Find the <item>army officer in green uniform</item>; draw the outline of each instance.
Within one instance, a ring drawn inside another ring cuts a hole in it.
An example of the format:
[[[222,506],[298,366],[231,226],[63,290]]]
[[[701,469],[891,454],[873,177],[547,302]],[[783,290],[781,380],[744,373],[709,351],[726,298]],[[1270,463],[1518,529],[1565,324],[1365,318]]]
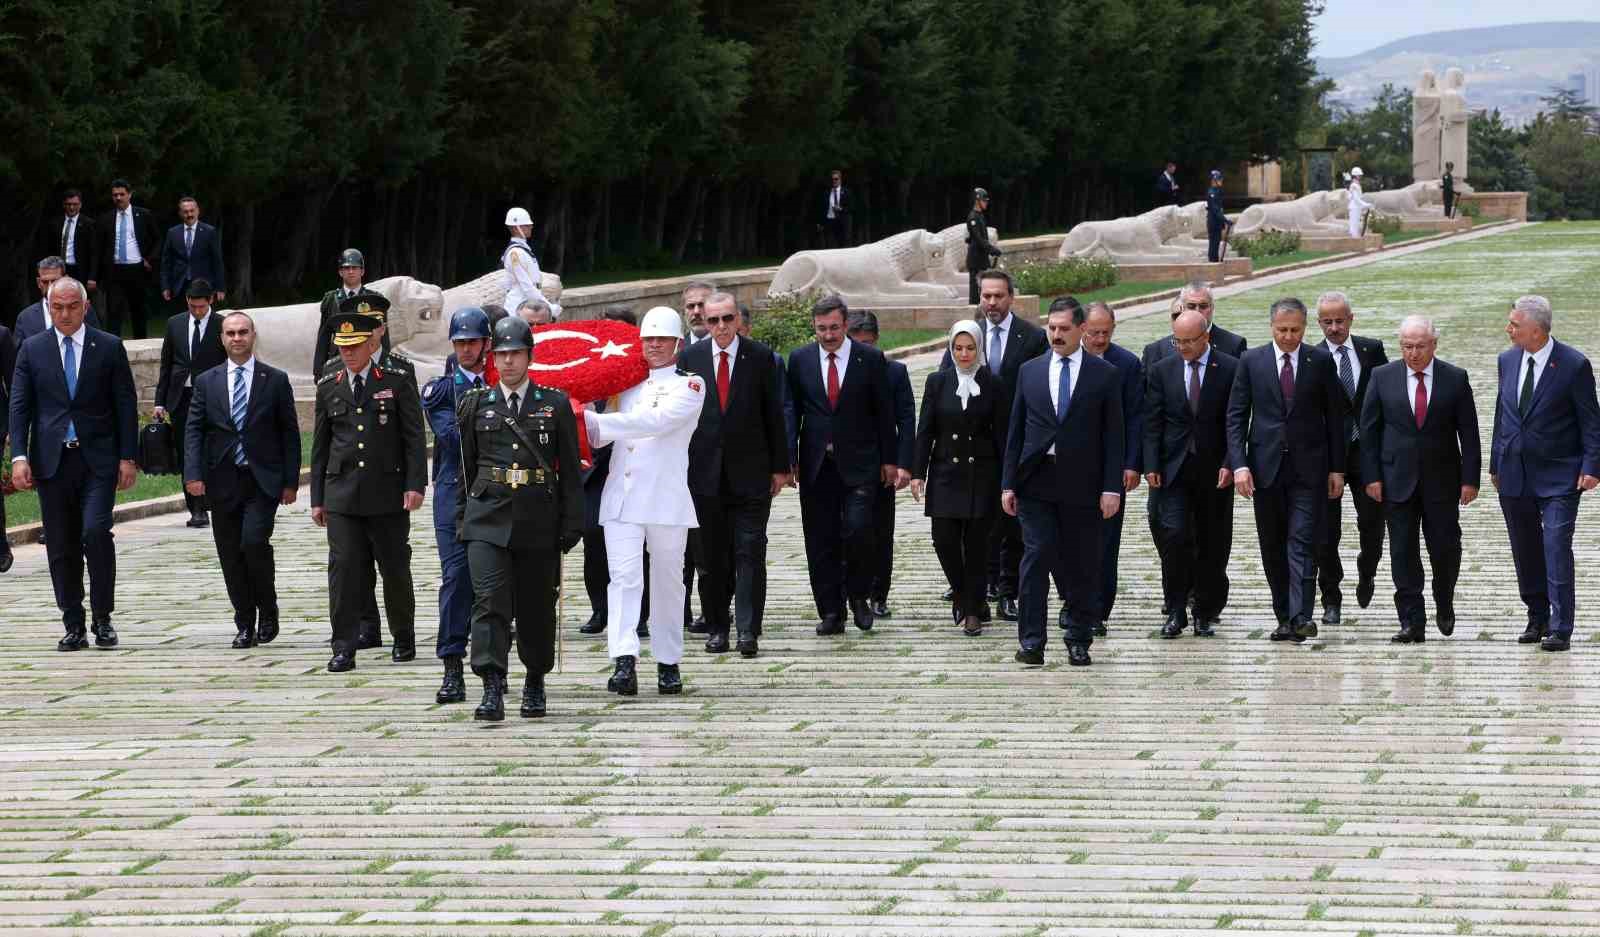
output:
[[[409,374],[384,369],[373,360],[381,345],[374,333],[382,321],[370,313],[387,311],[388,301],[380,295],[359,294],[346,299],[333,323],[333,339],[342,367],[326,370],[317,382],[310,486],[312,520],[327,529],[329,544],[329,579],[333,652],[329,672],[347,672],[355,667],[364,591],[370,589],[368,575],[374,560],[383,578],[385,606],[393,639],[392,659],[399,663],[415,659],[415,600],[410,566],[409,513],[421,506],[427,477],[423,414],[414,380]]]
[[[584,515],[576,421],[567,396],[562,391],[536,385],[527,379],[534,342],[529,324],[512,315],[494,324],[492,349],[500,378],[498,385],[474,389],[463,396],[456,415],[461,437],[462,482],[457,495],[457,535],[466,545],[474,597],[471,628],[470,668],[483,680],[483,700],[474,715],[478,721],[503,721],[512,618],[516,618],[517,651],[526,671],[520,714],[527,719],[546,715],[545,675],[553,668],[557,601],[561,569],[560,556],[581,540]]]

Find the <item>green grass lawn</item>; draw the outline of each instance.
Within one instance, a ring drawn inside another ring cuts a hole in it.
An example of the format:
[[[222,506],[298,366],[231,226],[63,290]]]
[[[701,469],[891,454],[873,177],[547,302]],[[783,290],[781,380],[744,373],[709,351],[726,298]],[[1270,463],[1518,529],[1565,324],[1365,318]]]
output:
[[[1320,259],[1332,256],[1334,252],[1299,250],[1289,253],[1260,258],[1252,258],[1252,268],[1257,271],[1307,261]]]
[[[931,328],[912,328],[910,329],[885,329],[881,331],[878,345],[879,349],[888,350],[922,343],[943,338],[948,334],[947,330]]]
[[[1385,247],[1418,239],[1436,236],[1440,232],[1424,231],[1403,231],[1384,235]]]
[[[133,487],[117,493],[116,504],[122,504],[179,494],[182,490],[181,475],[164,475],[156,476],[140,473]],[[8,530],[39,521],[39,504],[36,492],[17,492],[5,499],[6,522]],[[304,431],[301,435],[302,465],[309,464],[312,434]],[[6,464],[10,462],[9,447],[6,456]]]

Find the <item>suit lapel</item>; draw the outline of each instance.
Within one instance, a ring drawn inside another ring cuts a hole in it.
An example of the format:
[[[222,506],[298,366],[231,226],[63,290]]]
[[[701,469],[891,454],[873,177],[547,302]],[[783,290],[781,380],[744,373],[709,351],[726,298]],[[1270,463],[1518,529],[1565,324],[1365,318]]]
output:
[[[1557,359],[1559,355],[1560,348],[1552,337],[1551,341],[1552,345],[1550,356],[1538,377],[1529,409],[1530,414],[1537,408],[1546,394],[1546,390],[1554,383],[1557,376]]]
[[[262,404],[260,402],[265,392],[267,375],[259,360],[254,367],[246,411],[245,424],[247,428],[255,420]]]
[[[1303,391],[1308,388],[1308,363],[1311,349],[1303,341],[1296,354],[1297,364],[1294,370],[1294,385],[1295,391],[1293,400],[1289,401],[1285,409],[1286,414],[1292,412]],[[1341,383],[1340,391],[1343,392]]]
[[[1202,380],[1199,409],[1200,413],[1209,413],[1219,400],[1221,375],[1220,366],[1214,354],[1208,360]],[[1187,362],[1180,372],[1186,379],[1183,385],[1184,406],[1187,411],[1187,383],[1188,369]]]

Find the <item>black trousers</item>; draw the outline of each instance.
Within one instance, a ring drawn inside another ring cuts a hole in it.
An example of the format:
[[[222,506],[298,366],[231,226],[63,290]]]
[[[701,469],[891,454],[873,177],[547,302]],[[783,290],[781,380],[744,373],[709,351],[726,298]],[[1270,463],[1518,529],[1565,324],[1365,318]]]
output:
[[[969,300],[968,305],[978,306],[980,299],[980,292],[978,274],[982,272],[981,266],[974,266],[969,258],[968,264],[969,280]]]
[[[1443,203],[1443,212],[1445,217],[1450,218],[1454,218],[1454,205],[1456,198],[1455,193],[1444,193],[1442,197]]]
[[[1042,650],[1047,642],[1046,606],[1051,577],[1066,589],[1064,600],[1066,639],[1070,644],[1092,644],[1094,624],[1101,620],[1099,604],[1102,517],[1098,506],[1086,507],[1018,495],[1018,513],[1025,547],[1021,565],[1018,628],[1020,646],[1025,650]]]
[[[1433,574],[1433,594],[1437,613],[1454,614],[1453,600],[1462,557],[1461,532],[1457,502],[1449,499],[1428,501],[1416,494],[1404,502],[1384,501],[1382,506],[1391,544],[1391,563],[1398,620],[1404,626],[1421,629],[1426,623],[1426,609],[1422,591],[1424,580],[1418,532],[1425,541]]]
[[[186,387],[181,390],[178,403],[171,413],[174,438],[182,442],[192,399],[192,388]],[[194,496],[184,491],[185,506],[191,515],[206,512],[208,501],[206,496]]]
[[[270,494],[262,490],[248,467],[225,463],[213,470],[207,498],[212,507],[212,531],[228,595],[233,608],[236,628],[241,631],[254,629],[262,622],[278,623],[279,611],[275,586],[274,552],[270,540],[274,530],[279,494]]]
[[[1022,550],[1022,535],[1018,518],[1004,513],[996,502],[994,519],[989,534],[987,583],[995,584],[998,596],[1016,598],[1018,594],[1018,581]]]
[[[555,549],[507,548],[476,539],[467,543],[468,561],[472,577],[474,598],[471,631],[470,669],[479,676],[508,673],[512,618],[516,620],[517,654],[529,674],[545,675],[554,668],[557,591],[561,556]]]
[[[874,507],[874,536],[876,548],[871,598],[886,602],[891,586],[893,564],[897,490],[889,487],[878,487],[876,491]]]
[[[935,552],[948,582],[954,593],[953,612],[957,618],[983,615],[986,604],[987,557],[993,516],[984,516],[975,518],[931,518],[931,531]]]
[[[700,596],[702,613],[709,622],[709,614],[706,610],[706,570],[700,563],[699,529],[691,527],[687,533],[683,573],[684,596],[683,621],[686,626],[694,620],[692,600],[695,593],[695,583],[697,575],[700,581]],[[646,606],[642,605],[641,615]]]
[[[362,608],[371,588],[369,577],[375,561],[383,577],[385,608],[388,614],[390,632],[397,647],[415,647],[415,598],[410,567],[409,512],[400,511],[376,515],[355,515],[328,511],[326,515],[329,546],[329,573],[334,654],[354,653],[362,625]]]
[[[711,634],[727,636],[732,626],[741,640],[761,635],[766,594],[766,574],[767,532],[771,503],[768,497],[748,498],[735,495],[724,480],[716,496],[694,495],[694,501],[699,522],[698,539],[702,607]],[[732,621],[729,614],[730,599],[733,607]]]
[[[1099,621],[1103,623],[1109,620],[1117,593],[1121,537],[1126,504],[1124,492],[1123,508],[1110,519],[1102,520],[1101,531],[1102,535],[1100,573],[1098,585]],[[1058,596],[1063,607],[1067,607],[1068,587],[1058,572],[1053,574]]]
[[[146,315],[152,275],[142,264],[112,264],[107,268],[99,284],[105,307],[102,321],[106,331],[119,337],[125,319],[130,322],[133,338],[146,339]]]
[[[1223,229],[1219,227],[1215,228],[1208,226],[1208,261],[1214,263],[1219,262],[1221,258],[1220,252]]]
[[[1233,532],[1233,488],[1217,489],[1214,476],[1180,470],[1176,479],[1162,487],[1150,489],[1148,510],[1161,559],[1163,597],[1169,610],[1185,609],[1191,591],[1195,597],[1194,608],[1196,617],[1209,621],[1220,617],[1231,589],[1226,570],[1231,551]]]
[[[1315,600],[1315,570],[1314,559],[1320,525],[1329,500],[1326,496],[1326,483],[1308,484],[1296,479],[1286,464],[1271,487],[1255,489],[1253,503],[1263,567],[1270,588],[1275,615],[1279,621],[1292,623],[1309,619]]]
[[[1364,489],[1364,480],[1354,471],[1347,473],[1346,489],[1355,507],[1359,540],[1357,570],[1360,578],[1374,577],[1382,555],[1385,523],[1382,505],[1368,497]],[[1341,583],[1346,573],[1338,550],[1342,533],[1342,495],[1340,499],[1328,499],[1323,536],[1317,552],[1317,571],[1324,607],[1341,605],[1342,601]],[[1359,465],[1359,448],[1353,444],[1349,450],[1349,466]]]
[[[845,214],[831,219],[824,219],[823,226],[827,248],[833,249],[849,247],[851,238],[851,221],[849,215]]]
[[[802,522],[808,560],[809,576],[816,607],[820,616],[844,618],[847,598],[866,599],[870,595],[875,558],[873,514],[877,477],[863,485],[849,486],[840,478],[833,458],[825,457],[815,478],[800,488]]]
[[[90,582],[90,610],[93,621],[108,621],[114,609],[116,562],[112,529],[112,513],[116,489],[117,474],[97,475],[91,470],[80,449],[64,447],[55,476],[37,481],[43,527],[46,537],[47,559],[57,604],[67,633],[85,632],[83,573],[87,564]]]

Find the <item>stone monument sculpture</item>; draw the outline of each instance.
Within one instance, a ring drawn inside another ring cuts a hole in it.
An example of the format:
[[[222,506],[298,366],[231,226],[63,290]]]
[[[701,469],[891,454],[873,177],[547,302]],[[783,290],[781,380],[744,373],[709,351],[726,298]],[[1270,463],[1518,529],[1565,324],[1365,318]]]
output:
[[[917,228],[874,242],[850,248],[802,251],[788,257],[780,267],[769,289],[769,295],[814,291],[838,294],[852,305],[904,305],[908,303],[964,304],[967,287],[961,246],[965,233],[964,225],[956,225],[937,233]]]
[[[1399,189],[1386,190],[1368,193],[1365,197],[1375,213],[1381,216],[1397,217],[1404,221],[1435,221],[1443,219],[1442,184],[1437,180],[1423,180]]]
[[[1347,223],[1338,220],[1341,211],[1347,211],[1348,204],[1344,190],[1314,191],[1289,202],[1269,202],[1248,206],[1236,219],[1233,237],[1249,236],[1265,231],[1289,232],[1312,236],[1341,237],[1347,235]]]
[[[1434,71],[1426,68],[1421,74],[1417,87],[1413,94],[1413,179],[1420,180],[1439,179],[1444,171],[1441,157],[1442,133],[1441,109],[1442,105],[1441,91]]]
[[[1078,224],[1067,234],[1058,252],[1059,257],[1103,258],[1119,265],[1200,263],[1207,261],[1204,243],[1196,241],[1195,214],[1186,207],[1166,205],[1136,216],[1100,221],[1089,221]],[[1198,232],[1204,232],[1203,222]]]
[[[1442,167],[1445,162],[1453,163],[1453,173],[1458,191],[1469,176],[1468,153],[1468,135],[1469,114],[1464,94],[1466,80],[1463,70],[1453,66],[1446,71],[1440,98],[1441,139],[1441,172],[1427,178],[1437,178],[1442,172]]]

